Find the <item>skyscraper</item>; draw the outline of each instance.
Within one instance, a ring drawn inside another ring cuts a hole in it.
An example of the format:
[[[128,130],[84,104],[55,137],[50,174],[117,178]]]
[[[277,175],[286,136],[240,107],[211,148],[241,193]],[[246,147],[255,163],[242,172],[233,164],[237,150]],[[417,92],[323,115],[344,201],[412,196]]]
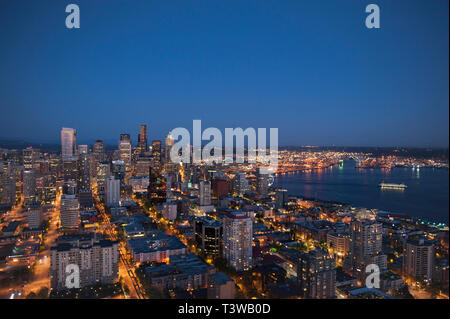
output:
[[[365,279],[366,271],[366,267],[370,264],[377,264],[381,271],[387,270],[387,256],[382,254],[382,224],[372,219],[354,219],[350,225],[350,247],[349,260],[347,260],[347,268],[349,267],[356,276],[362,281]]]
[[[434,263],[434,242],[422,237],[417,238],[409,238],[404,245],[403,270],[403,274],[406,276],[412,277],[414,280],[417,279],[431,280],[432,278]]]
[[[79,190],[90,190],[90,165],[89,156],[87,153],[83,153],[79,155],[78,164],[78,185],[77,185]]]
[[[252,247],[253,225],[252,219],[248,217],[242,212],[233,212],[224,217],[223,222],[223,255],[229,265],[237,271],[244,271],[252,268]]]
[[[245,173],[237,173],[234,177],[232,183],[232,187],[233,193],[234,193],[238,195],[242,195],[249,190],[249,185],[245,175]]]
[[[165,141],[165,163],[167,164],[172,163],[170,154],[172,147],[174,144],[174,139],[170,133],[166,138]]]
[[[205,216],[197,218],[194,222],[195,240],[198,248],[200,248],[203,254],[210,255],[219,255],[220,251],[220,244],[222,237],[222,223],[219,221],[210,217]]]
[[[138,143],[137,150],[138,154],[143,155],[147,152],[148,143],[147,142],[147,125],[143,124],[141,124],[140,127],[140,132],[138,136]]]
[[[93,148],[93,152],[96,162],[101,162],[105,160],[105,148],[104,144],[102,140],[98,140],[94,143]]]
[[[279,209],[284,208],[285,205],[288,200],[288,191],[285,189],[277,189],[276,192],[276,208]]]
[[[28,227],[31,229],[36,229],[40,227],[41,226],[42,218],[42,208],[40,203],[38,202],[33,202],[28,209],[27,213]]]
[[[40,151],[41,150],[30,147],[25,148],[27,149],[23,149],[22,153],[23,159],[23,165],[25,170],[35,170],[36,167],[37,169],[38,162],[40,158]]]
[[[62,128],[61,133],[61,144],[62,156],[63,160],[76,156],[76,149],[77,151],[76,142],[76,130],[72,128]]]
[[[29,205],[36,200],[36,183],[35,174],[33,171],[27,170],[28,171],[24,171],[23,175],[24,183],[23,181],[24,195],[24,201],[25,205]]]
[[[211,205],[211,182],[209,181],[204,180],[200,182],[200,186],[199,193],[200,193],[199,202],[200,206],[207,206]]]
[[[0,204],[13,205],[16,200],[16,176],[14,168],[12,163],[4,162],[0,162]]]
[[[61,197],[60,218],[61,222],[61,227],[68,229],[74,229],[78,228],[79,224],[79,202],[76,194],[63,194]]]
[[[334,298],[335,296],[336,282],[336,277],[335,260],[327,252],[317,249],[304,254],[300,254],[297,272],[297,278],[303,298],[319,299]]]
[[[260,167],[257,169],[256,176],[256,189],[257,193],[260,198],[264,198],[267,197],[268,191],[269,180],[269,176],[268,171],[266,167]]]
[[[118,264],[119,260],[118,243],[113,241],[98,238],[92,234],[65,236],[62,241],[59,239],[56,246],[50,248],[50,274],[51,288],[55,290],[67,289],[66,283],[66,279],[69,274],[66,271],[66,267],[70,264],[74,264],[78,266],[80,271],[79,275],[80,283],[80,288],[93,285],[114,283],[118,276]]]
[[[120,199],[120,180],[116,179],[113,177],[109,177],[106,181],[106,189],[105,193],[106,197],[106,203],[107,207],[115,207],[119,205]]]
[[[131,150],[132,152],[131,140],[129,134],[121,134],[118,146],[120,160],[121,160],[125,163],[126,169],[127,172],[131,171]]]
[[[158,171],[160,171],[162,166],[161,163],[162,159],[161,154],[162,150],[161,145],[161,141],[159,140],[153,140],[152,143],[152,162],[151,164],[152,168]]]

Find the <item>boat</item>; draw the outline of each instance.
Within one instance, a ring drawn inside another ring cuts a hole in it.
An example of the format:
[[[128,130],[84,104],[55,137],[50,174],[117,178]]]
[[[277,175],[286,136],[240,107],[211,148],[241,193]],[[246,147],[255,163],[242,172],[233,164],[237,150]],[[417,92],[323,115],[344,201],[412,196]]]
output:
[[[403,190],[407,188],[407,187],[408,186],[403,183],[399,184],[391,183],[385,183],[383,182],[379,184],[379,187],[382,189],[388,189]]]

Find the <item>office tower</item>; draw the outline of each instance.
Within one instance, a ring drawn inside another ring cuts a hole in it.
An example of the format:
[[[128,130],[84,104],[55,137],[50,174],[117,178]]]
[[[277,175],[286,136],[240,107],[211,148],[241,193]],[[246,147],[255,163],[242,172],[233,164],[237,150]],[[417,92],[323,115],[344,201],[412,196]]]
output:
[[[200,195],[199,200],[199,205],[202,206],[207,206],[211,205],[211,185],[210,181],[207,181],[205,180],[200,182],[200,187],[199,191]]]
[[[267,197],[268,191],[269,176],[268,171],[266,167],[259,167],[258,169],[257,167],[256,180],[256,190],[259,197],[259,198],[263,198]]]
[[[61,197],[60,218],[61,222],[61,227],[65,229],[77,229],[79,225],[79,203],[77,195],[73,194],[63,194]]]
[[[134,176],[138,177],[142,177],[149,176],[149,171],[151,164],[151,157],[147,156],[139,156],[136,158],[134,172]]]
[[[4,162],[0,162],[0,204],[5,205],[14,205],[16,201],[16,176],[14,168],[11,163]]]
[[[37,229],[41,227],[42,219],[42,210],[41,203],[39,202],[34,202],[30,204],[27,213],[28,227],[31,229]]]
[[[112,161],[112,175],[117,179],[122,181],[123,180],[124,180],[126,173],[126,164],[124,161],[120,160],[115,160],[117,161]]]
[[[34,171],[30,171],[28,170],[23,172],[23,176],[24,182],[23,181],[24,195],[24,201],[25,205],[29,205],[36,200],[36,182],[35,175]]]
[[[415,280],[419,279],[428,280],[428,281],[432,279],[433,270],[434,266],[434,242],[421,237],[417,238],[409,238],[404,245],[403,268],[403,275],[411,278]]]
[[[252,247],[253,223],[251,219],[241,212],[233,212],[224,217],[223,222],[223,256],[227,261],[229,266],[233,268],[237,271],[244,271],[250,269],[252,266]]]
[[[78,145],[78,150],[77,154],[79,155],[84,154],[88,154],[89,152],[89,146],[87,145]]]
[[[110,170],[110,166],[109,162],[99,162],[97,168],[96,180],[98,195],[99,193],[101,199],[104,200],[104,197],[106,185],[106,181],[111,175]]]
[[[94,143],[93,148],[93,152],[94,158],[96,162],[101,162],[105,160],[105,148],[104,144],[102,140],[98,140]]]
[[[152,143],[152,168],[158,171],[160,171],[162,166],[161,163],[162,159],[161,154],[162,150],[161,145],[161,141],[159,140],[153,140]]]
[[[119,255],[117,242],[98,238],[92,234],[65,236],[57,240],[57,245],[50,248],[50,274],[51,288],[55,290],[67,290],[66,279],[68,275],[65,268],[70,264],[76,264],[79,268],[80,288],[102,284],[112,284],[118,279],[118,271]]]
[[[131,140],[129,134],[121,134],[120,136],[120,140],[118,146],[119,155],[119,159],[125,163],[126,171],[131,171],[131,150],[132,152]]]
[[[219,199],[223,197],[224,196],[228,196],[230,192],[231,188],[231,181],[225,178],[216,178],[212,180],[212,192],[215,197]]]
[[[66,158],[66,160],[63,160],[62,165],[63,177],[64,181],[72,180],[77,181],[78,181],[79,176],[78,171],[79,163],[78,165],[78,160],[75,156],[70,158]]]
[[[172,163],[170,154],[172,147],[174,144],[174,138],[173,138],[170,133],[166,138],[165,141],[165,163]]]
[[[234,176],[233,180],[232,185],[233,194],[234,193],[241,196],[242,195],[249,190],[249,185],[244,173],[238,173]]]
[[[62,128],[61,133],[61,142],[62,156],[63,160],[69,159],[77,155],[76,140],[76,130],[71,128]]]
[[[71,180],[70,180],[66,182],[65,181],[62,187],[62,194],[71,195],[76,195],[77,193],[77,184],[75,181]]]
[[[335,260],[326,251],[316,249],[304,254],[299,254],[299,261],[297,271],[297,277],[301,292],[301,293],[304,298],[318,299],[335,298],[336,280]]]
[[[83,153],[79,155],[78,162],[78,180],[77,187],[78,185],[78,190],[90,190],[90,165],[89,156],[87,153]]]
[[[277,189],[276,192],[276,208],[278,209],[283,209],[288,200],[288,191],[285,189]]]
[[[147,125],[143,124],[141,124],[140,127],[139,135],[138,136],[138,140],[137,153],[144,156],[147,151],[148,144],[147,141]]]
[[[89,210],[94,208],[93,197],[92,199],[92,194],[91,190],[86,190],[82,189],[78,191],[79,205],[81,210]]]
[[[160,205],[165,202],[166,198],[165,182],[163,178],[156,169],[152,168],[150,168],[149,177],[149,184],[147,194],[149,202],[154,205]]]
[[[215,219],[206,216],[197,218],[194,222],[195,239],[197,247],[200,249],[203,254],[208,255],[220,255],[220,244],[222,237],[222,223]]]
[[[39,175],[36,179],[36,200],[49,204],[56,200],[57,187],[56,184],[56,178],[53,174],[47,173],[48,174]]]
[[[29,148],[23,149],[22,153],[23,165],[25,170],[34,170],[38,167],[38,163],[40,158],[40,151],[39,149],[35,149],[31,147],[27,147]]]
[[[113,177],[109,177],[106,181],[106,188],[105,192],[106,202],[107,207],[115,207],[119,206],[120,198],[120,180],[116,179]]]
[[[374,220],[368,219],[361,219],[359,220],[353,220],[350,225],[350,248],[349,259],[350,263],[347,267],[351,267],[353,273],[362,281],[365,279],[366,271],[366,267],[370,264],[377,264],[382,272],[387,269],[387,264],[386,255],[381,254],[382,248],[382,224]]]

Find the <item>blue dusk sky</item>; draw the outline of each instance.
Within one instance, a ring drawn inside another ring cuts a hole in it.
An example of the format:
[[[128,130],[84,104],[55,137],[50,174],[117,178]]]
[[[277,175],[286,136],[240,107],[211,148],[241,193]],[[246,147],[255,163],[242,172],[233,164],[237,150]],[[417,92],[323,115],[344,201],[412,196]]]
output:
[[[298,0],[294,1],[280,0],[57,0],[0,0],[0,139],[18,139],[33,142],[58,142],[61,126],[77,128],[79,142],[91,143],[97,139],[116,142],[120,133],[130,133],[135,143],[141,122],[149,126],[149,139],[161,139],[173,128],[181,126],[192,130],[192,120],[201,118],[203,128],[214,126],[223,131],[227,127],[278,127],[280,145],[397,146],[449,147],[449,0]],[[365,8],[372,2],[381,8],[381,29],[367,29]],[[81,13],[81,29],[67,29],[65,7],[71,3],[79,5]]]

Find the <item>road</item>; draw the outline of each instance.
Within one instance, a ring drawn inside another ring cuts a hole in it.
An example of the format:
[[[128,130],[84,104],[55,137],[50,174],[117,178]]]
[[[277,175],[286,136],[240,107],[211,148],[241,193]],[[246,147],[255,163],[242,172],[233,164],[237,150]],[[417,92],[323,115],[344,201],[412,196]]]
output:
[[[123,244],[124,243],[119,242],[119,275],[123,278],[125,283],[130,289],[130,295],[126,297],[133,299],[145,299],[144,291],[140,284],[135,272],[134,266],[129,263],[127,256],[126,249]],[[106,232],[112,240],[119,240],[115,230],[113,225],[111,224],[109,216],[105,212],[104,208],[97,200],[97,194],[98,193],[94,192],[94,198],[95,206],[102,217],[102,227]]]

